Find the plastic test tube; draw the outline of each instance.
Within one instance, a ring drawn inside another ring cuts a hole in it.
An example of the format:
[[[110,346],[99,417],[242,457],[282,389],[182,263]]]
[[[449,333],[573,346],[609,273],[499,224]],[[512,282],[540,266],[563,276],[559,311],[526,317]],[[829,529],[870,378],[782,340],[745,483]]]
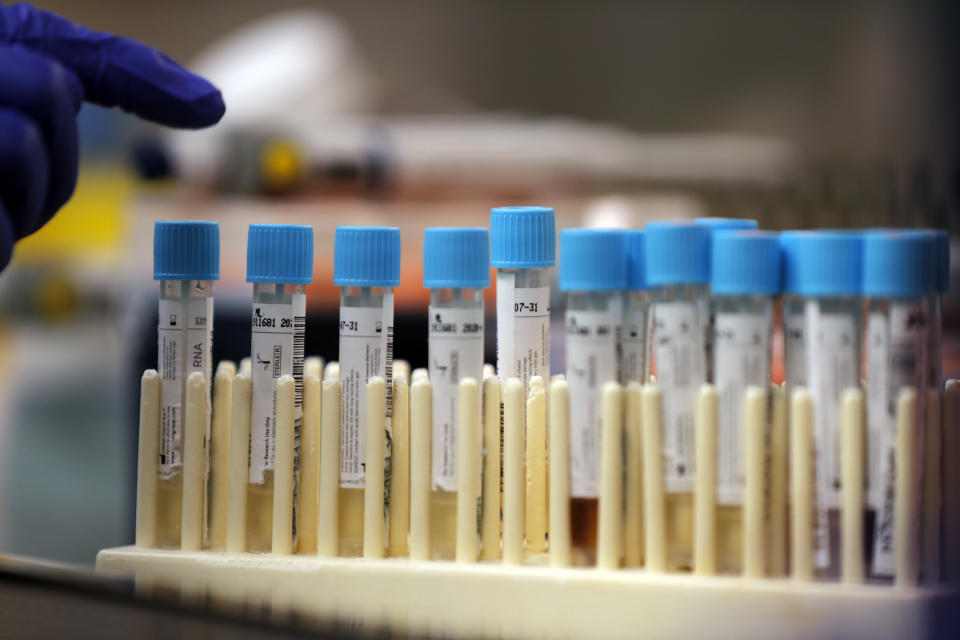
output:
[[[651,315],[652,309],[651,298],[646,276],[645,252],[646,234],[641,230],[631,230],[626,232],[625,240],[628,264],[628,279],[625,301],[622,342],[622,359],[620,375],[620,381],[624,386],[633,381],[645,384],[649,381],[649,363],[650,337],[653,325]]]
[[[806,342],[804,334],[804,321],[803,298],[797,294],[796,286],[795,247],[795,239],[798,232],[788,231],[781,234],[780,239],[784,262],[783,275],[782,326],[783,324],[785,384],[788,394],[798,387],[805,387],[807,383],[806,358]]]
[[[386,398],[386,440],[384,486],[385,514],[389,500],[391,443],[394,288],[400,284],[400,231],[394,227],[355,227],[346,226],[335,229],[334,284],[341,288],[339,328],[339,366],[341,387],[340,488],[338,504],[340,536],[340,556],[361,556],[363,548],[366,429],[366,384],[371,377],[377,376],[385,378]]]
[[[840,541],[840,507],[842,499],[840,436],[840,402],[843,391],[860,386],[861,285],[863,237],[859,233],[839,231],[795,232],[785,266],[794,272],[786,277],[792,279],[796,293],[802,297],[804,312],[804,334],[806,338],[806,380],[814,405],[815,500],[814,509],[814,564],[820,577],[837,577],[839,573]]]
[[[747,386],[754,386],[766,389],[770,381],[774,297],[779,293],[781,284],[781,255],[778,234],[758,231],[719,232],[714,236],[711,260],[711,285],[715,323],[714,327],[715,383],[718,395],[717,472],[717,567],[721,572],[740,573],[743,561],[743,537],[742,516],[744,477],[744,435],[742,431],[742,413]]]
[[[695,223],[708,229],[711,237],[710,246],[712,251],[713,241],[717,234],[724,231],[753,230],[758,229],[758,222],[752,219],[740,218],[712,217],[702,217],[694,219]],[[705,324],[704,328],[705,378],[707,382],[713,383],[715,379],[714,374],[714,351],[713,347],[714,329],[714,313],[710,298],[703,298],[702,301],[705,306],[702,312]]]
[[[247,281],[253,284],[251,335],[252,415],[250,430],[248,491],[247,496],[247,546],[249,551],[270,552],[272,545],[274,470],[276,425],[276,382],[282,375],[292,375],[295,380],[294,445],[293,549],[296,547],[300,433],[301,429],[306,297],[304,287],[312,282],[313,266],[313,231],[311,226],[254,224],[249,227],[247,247]]]
[[[468,377],[477,381],[478,395],[482,388],[484,349],[484,311],[483,290],[490,284],[489,253],[489,234],[486,228],[427,228],[424,235],[423,254],[424,287],[430,289],[428,358],[429,362],[429,376],[432,388],[432,439],[430,527],[431,554],[434,559],[453,560],[456,552],[457,498],[457,427],[459,382]]]
[[[550,268],[555,265],[555,221],[553,209],[544,207],[500,207],[491,211],[491,266],[497,269],[497,372],[502,381],[512,377],[518,377],[526,387],[531,376],[538,375],[548,382],[550,371]]]
[[[893,576],[895,566],[894,545],[894,487],[897,402],[901,388],[909,386],[919,390],[926,389],[931,375],[928,347],[933,327],[929,300],[935,296],[938,284],[937,274],[936,235],[929,231],[875,231],[865,235],[863,253],[863,295],[869,299],[869,316],[867,322],[867,403],[869,419],[867,470],[868,545],[873,547],[871,570],[877,576]],[[922,402],[918,402],[918,424],[923,425]]]
[[[559,288],[568,294],[565,318],[567,380],[570,388],[570,521],[572,556],[575,564],[594,564],[596,560],[600,474],[602,390],[605,383],[618,381],[623,311],[623,292],[627,285],[626,231],[607,229],[564,229],[560,235]]]
[[[694,461],[694,410],[700,385],[706,381],[704,341],[709,292],[709,231],[707,227],[688,222],[650,222],[646,228],[646,253],[647,279],[654,292],[654,314],[653,347],[658,385],[662,392],[663,449],[665,466],[667,561],[670,568],[689,568],[692,564]]]
[[[182,492],[183,483],[182,470],[184,411],[187,377],[196,370],[203,373],[208,386],[207,430],[204,441],[206,449],[209,442],[209,407],[211,372],[213,313],[213,281],[219,280],[219,226],[213,222],[194,221],[182,222],[160,221],[155,224],[154,245],[154,279],[160,281],[158,336],[158,369],[161,375],[161,398],[157,495],[157,538],[160,548],[179,548],[181,540]]]
[[[930,311],[929,315],[931,323],[928,363],[930,367],[930,377],[929,384],[937,389],[942,389],[943,382],[942,367],[942,297],[950,291],[950,241],[946,231],[935,231],[936,288],[930,297]]]

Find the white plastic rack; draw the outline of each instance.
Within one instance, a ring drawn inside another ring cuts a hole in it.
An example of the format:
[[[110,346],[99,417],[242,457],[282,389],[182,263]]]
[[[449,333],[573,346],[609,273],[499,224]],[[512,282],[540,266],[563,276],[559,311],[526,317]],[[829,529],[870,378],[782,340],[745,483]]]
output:
[[[695,433],[697,476],[694,499],[693,571],[668,572],[661,434],[661,393],[655,384],[607,385],[604,394],[597,567],[572,567],[569,522],[569,390],[561,375],[548,382],[532,379],[528,393],[516,378],[502,383],[487,370],[480,395],[475,380],[461,381],[458,432],[456,562],[430,561],[430,384],[425,372],[396,363],[389,510],[384,523],[385,382],[375,377],[367,384],[366,478],[363,558],[338,558],[338,523],[340,386],[336,365],[312,362],[305,368],[299,492],[294,493],[294,380],[280,377],[271,553],[249,553],[246,546],[247,443],[249,435],[250,377],[223,362],[215,376],[211,447],[204,446],[206,383],[198,372],[189,378],[184,443],[181,549],[157,549],[157,455],[160,379],[154,370],[142,377],[136,545],[100,551],[97,570],[133,576],[138,590],[176,592],[185,600],[238,610],[267,611],[276,619],[333,619],[364,628],[460,637],[837,637],[860,638],[949,637],[960,610],[960,590],[950,583],[960,578],[960,468],[940,461],[942,452],[960,452],[960,382],[950,381],[943,392],[928,390],[927,424],[915,425],[917,390],[903,390],[897,407],[896,574],[891,583],[868,583],[865,578],[862,480],[866,455],[866,421],[862,390],[848,389],[842,400],[842,476],[841,576],[833,581],[816,580],[813,559],[813,408],[810,395],[801,388],[788,400],[781,387],[747,390],[744,410],[745,474],[742,575],[718,575],[716,531],[716,390],[704,385],[698,399]],[[293,544],[293,500],[299,502],[297,549]],[[482,494],[482,524],[478,534],[476,496]],[[209,522],[204,486],[209,469]],[[924,443],[926,463],[921,465],[917,444]]]

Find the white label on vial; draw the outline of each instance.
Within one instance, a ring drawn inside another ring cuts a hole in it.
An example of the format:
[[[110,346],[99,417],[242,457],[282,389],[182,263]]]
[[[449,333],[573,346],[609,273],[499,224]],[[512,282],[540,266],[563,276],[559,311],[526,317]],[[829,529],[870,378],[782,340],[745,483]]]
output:
[[[703,325],[700,321],[697,304],[693,302],[658,302],[654,309],[654,345],[657,368],[657,381],[663,393],[663,432],[666,490],[670,493],[686,493],[693,491],[694,467],[694,408],[699,387],[704,380],[703,357]]]
[[[744,397],[747,387],[752,385],[765,389],[769,382],[771,317],[766,313],[732,313],[720,312],[715,315],[715,337],[714,344],[716,363],[715,373],[718,398],[718,487],[717,498],[721,505],[742,505],[742,492],[744,474],[742,453],[745,449],[742,422]]]
[[[393,319],[393,293],[385,293],[382,307],[341,307],[339,327],[339,359],[341,390],[340,486],[344,488],[365,488],[366,406],[366,384],[371,377],[384,377],[386,385],[386,405],[387,455],[390,455],[392,403]],[[385,468],[386,478],[390,476]]]
[[[838,509],[841,503],[840,400],[843,390],[860,387],[856,320],[853,314],[822,312],[818,300],[810,300],[805,304],[808,373],[807,378],[814,405],[816,503],[815,510],[814,544],[815,564],[819,569],[830,566],[831,551],[829,541],[828,509]]]
[[[868,458],[867,463],[868,493],[868,506],[876,512],[873,570],[878,575],[893,575],[895,565],[893,528],[894,517],[896,424],[896,408],[900,390],[905,387],[924,388],[924,374],[928,367],[926,349],[929,332],[928,310],[925,303],[894,302],[890,304],[888,318],[881,312],[871,312],[868,324]]]
[[[305,294],[294,294],[290,304],[278,303],[253,303],[252,328],[251,370],[253,393],[253,404],[250,443],[249,482],[256,484],[263,484],[265,471],[274,469],[276,425],[277,380],[284,375],[293,375],[296,381],[295,404],[295,468],[298,463],[296,454],[302,403],[302,384],[303,346],[305,323]]]
[[[613,298],[607,311],[586,311],[566,310],[566,368],[570,394],[570,477],[571,496],[577,498],[595,498],[599,496],[599,482],[601,447],[602,388],[607,382],[617,382],[617,347],[622,319],[622,307],[619,298]]]
[[[483,352],[484,312],[482,307],[470,308],[444,308],[430,305],[429,310],[429,377],[432,389],[432,490],[456,491],[457,448],[456,437],[458,411],[459,383],[464,378],[474,378],[480,391],[483,374]]]
[[[624,385],[634,381],[644,384],[648,383],[649,371],[648,355],[651,326],[647,309],[628,309],[625,313],[622,337],[622,372],[621,381]]]
[[[503,380],[517,376],[527,386],[532,375],[542,377],[546,386],[549,382],[549,363],[550,341],[549,331],[550,313],[550,286],[523,288],[515,288],[515,273],[500,271],[497,275],[497,327],[498,349],[498,376]]]
[[[785,379],[789,390],[799,386],[806,386],[806,347],[804,335],[804,326],[805,318],[803,312],[792,312],[788,310],[789,304],[785,303],[783,307],[783,323],[785,362]]]
[[[183,363],[187,320],[184,313],[184,305],[182,301],[160,299],[159,304],[158,343],[159,369],[161,377],[161,400],[159,446],[159,474],[161,478],[168,479],[174,475],[182,464],[182,423],[183,415],[182,400],[183,376],[184,370]]]

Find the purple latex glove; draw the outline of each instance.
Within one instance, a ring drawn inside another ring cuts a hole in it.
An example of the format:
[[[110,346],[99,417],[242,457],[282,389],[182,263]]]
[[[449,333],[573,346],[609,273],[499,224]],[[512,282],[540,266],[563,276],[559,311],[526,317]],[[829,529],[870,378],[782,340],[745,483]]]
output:
[[[150,121],[179,128],[203,128],[217,123],[226,110],[220,93],[210,82],[189,72],[158,51],[130,39],[92,31],[56,15],[22,4],[0,7],[0,270],[9,263],[15,241],[36,231],[52,217],[72,195],[77,179],[78,151],[76,116],[84,100],[106,107],[116,106]]]

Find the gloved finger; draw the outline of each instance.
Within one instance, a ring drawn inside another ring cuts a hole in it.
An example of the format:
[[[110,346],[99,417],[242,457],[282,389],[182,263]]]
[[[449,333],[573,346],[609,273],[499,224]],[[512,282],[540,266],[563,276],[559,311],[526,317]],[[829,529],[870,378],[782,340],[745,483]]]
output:
[[[14,242],[14,237],[12,227],[8,218],[2,202],[0,202],[0,271],[6,268],[12,257]]]
[[[85,88],[87,99],[103,106],[116,106],[150,120],[166,125],[187,128],[202,128],[219,122],[225,108],[220,92],[206,80],[191,73],[159,51],[130,39],[90,30],[57,15],[39,10],[23,3],[7,7],[0,7],[0,42],[19,43],[49,54],[76,73]]]
[[[69,79],[73,74],[53,59],[20,46],[0,46],[0,106],[14,109],[28,116],[40,129],[43,135],[49,166],[49,184],[39,224],[45,223],[72,195],[76,183],[78,159],[78,140],[75,114],[75,89]]]
[[[38,229],[41,224],[48,184],[48,162],[42,134],[34,123],[20,112],[12,109],[0,107],[0,202],[5,208],[11,224],[14,237],[19,239]]]

